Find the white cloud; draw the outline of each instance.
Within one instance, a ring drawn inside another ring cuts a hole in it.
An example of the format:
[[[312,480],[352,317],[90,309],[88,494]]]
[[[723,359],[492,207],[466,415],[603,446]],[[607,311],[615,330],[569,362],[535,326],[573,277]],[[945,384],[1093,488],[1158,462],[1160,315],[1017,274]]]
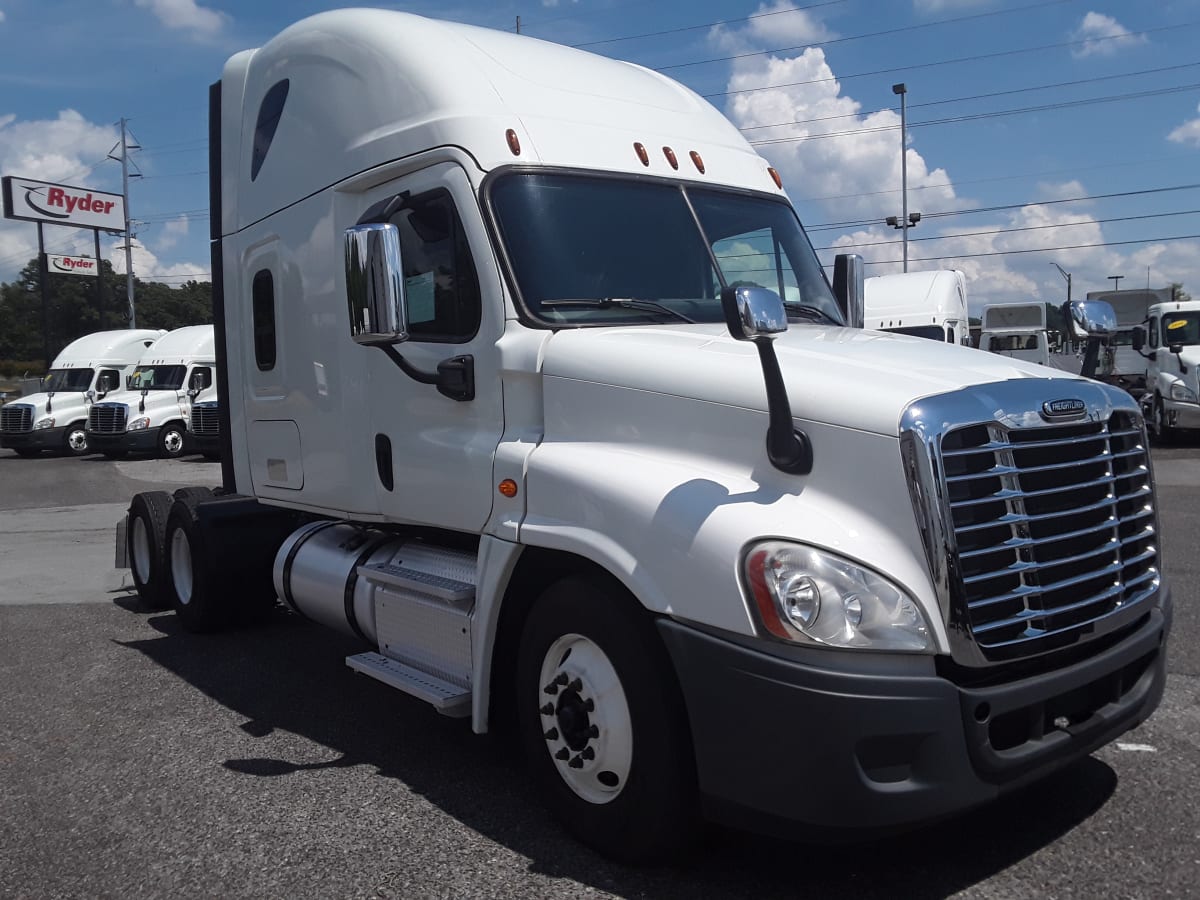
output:
[[[184,237],[189,233],[189,219],[185,214],[167,221],[164,226],[154,245],[159,252],[163,252],[172,248]]]
[[[973,9],[988,5],[992,0],[914,0],[915,11],[921,14],[940,13],[940,12]]]
[[[1133,35],[1114,18],[1090,10],[1072,34],[1073,40],[1084,42],[1072,51],[1072,55],[1079,58],[1095,55],[1112,55],[1128,47],[1146,43],[1148,39],[1143,35]]]
[[[0,23],[4,22],[6,18],[6,14],[1,10],[0,11]]]
[[[1190,144],[1196,147],[1200,148],[1200,116],[1184,123],[1172,131],[1168,136],[1169,140],[1177,143],[1186,144]],[[1200,113],[1200,105],[1196,110]]]
[[[191,31],[194,35],[203,37],[215,35],[222,30],[230,19],[226,14],[198,5],[196,0],[134,0],[137,6],[151,11],[163,25],[169,28]]]
[[[134,276],[142,281],[160,281],[166,279],[171,279],[168,284],[173,287],[178,287],[186,277],[199,281],[209,281],[211,277],[209,273],[209,265],[185,262],[168,264],[161,262],[157,255],[145,246],[136,236],[131,242],[131,253]],[[117,239],[109,249],[109,258],[115,272],[124,274],[126,270],[123,240]]]
[[[776,46],[786,45],[797,46],[829,40],[837,36],[806,11],[798,9],[795,4],[786,0],[777,0],[771,4],[762,4],[756,9],[754,17],[748,20],[746,28],[737,38]]]

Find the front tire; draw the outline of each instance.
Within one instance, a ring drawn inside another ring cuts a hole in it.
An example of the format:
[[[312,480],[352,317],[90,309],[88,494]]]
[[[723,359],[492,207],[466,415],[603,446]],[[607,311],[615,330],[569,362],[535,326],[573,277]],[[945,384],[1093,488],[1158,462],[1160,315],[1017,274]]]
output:
[[[69,456],[83,456],[89,453],[86,429],[86,423],[81,421],[71,424],[66,430],[63,441],[63,452]]]
[[[162,426],[158,438],[158,453],[160,458],[173,459],[184,455],[186,444],[186,432],[182,424],[175,422],[171,422]]]
[[[168,606],[169,600],[165,587],[168,576],[165,566],[164,547],[166,524],[172,501],[171,496],[162,490],[135,494],[129,509],[126,536],[128,562],[141,605],[148,610],[162,610]]]
[[[572,576],[554,584],[536,600],[525,623],[517,669],[517,707],[522,746],[546,805],[573,835],[606,856],[628,863],[671,857],[691,843],[698,825],[695,766],[683,701],[670,662],[647,614],[619,586]]]

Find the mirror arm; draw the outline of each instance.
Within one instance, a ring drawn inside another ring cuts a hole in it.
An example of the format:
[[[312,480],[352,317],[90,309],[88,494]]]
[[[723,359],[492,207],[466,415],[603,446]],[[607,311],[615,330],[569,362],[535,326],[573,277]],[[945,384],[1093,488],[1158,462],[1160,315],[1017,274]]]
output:
[[[473,356],[465,355],[449,358],[438,363],[437,371],[433,373],[426,372],[416,368],[406,360],[389,344],[379,344],[378,347],[408,376],[419,383],[434,385],[440,393],[454,400],[462,402],[474,400],[475,394]]]
[[[791,417],[789,401],[776,354],[770,339],[764,337],[754,341],[760,358],[767,395],[769,422],[766,441],[768,457],[774,467],[788,474],[808,474],[812,471],[813,457],[811,443],[804,432],[794,428]]]

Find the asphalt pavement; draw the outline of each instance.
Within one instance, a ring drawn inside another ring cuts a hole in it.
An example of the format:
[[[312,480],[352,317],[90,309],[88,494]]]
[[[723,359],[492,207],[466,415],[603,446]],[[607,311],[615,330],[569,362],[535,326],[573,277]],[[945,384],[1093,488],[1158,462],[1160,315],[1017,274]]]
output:
[[[343,662],[359,645],[280,611],[262,627],[206,636],[185,634],[171,614],[142,612],[113,564],[113,526],[135,491],[218,482],[218,466],[197,461],[21,459],[0,450],[0,897],[665,897],[1029,898],[1200,897],[1200,804],[1195,803],[1200,763],[1200,622],[1194,537],[1200,528],[1200,442],[1154,450],[1166,571],[1174,589],[1176,612],[1166,697],[1150,722],[1088,758],[1015,795],[956,820],[876,843],[824,848],[713,828],[695,855],[675,865],[635,869],[609,863],[567,838],[538,805],[520,764],[505,745],[351,670]]]

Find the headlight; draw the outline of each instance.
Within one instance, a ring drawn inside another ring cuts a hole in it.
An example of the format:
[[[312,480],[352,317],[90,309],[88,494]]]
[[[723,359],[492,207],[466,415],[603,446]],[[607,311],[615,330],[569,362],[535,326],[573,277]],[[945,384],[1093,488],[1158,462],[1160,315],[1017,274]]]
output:
[[[33,426],[34,430],[44,429],[53,427],[55,424],[55,417],[47,417],[39,420]]]
[[[127,431],[136,431],[143,430],[149,427],[150,421],[149,417],[143,417],[132,420],[127,426]]]
[[[751,547],[744,561],[745,574],[760,621],[770,634],[787,641],[833,647],[931,653],[935,649],[928,625],[917,601],[888,580],[845,559],[804,545],[769,540]]]
[[[1177,401],[1196,403],[1197,399],[1195,392],[1185,383],[1181,381],[1174,381],[1170,387],[1170,399]]]

